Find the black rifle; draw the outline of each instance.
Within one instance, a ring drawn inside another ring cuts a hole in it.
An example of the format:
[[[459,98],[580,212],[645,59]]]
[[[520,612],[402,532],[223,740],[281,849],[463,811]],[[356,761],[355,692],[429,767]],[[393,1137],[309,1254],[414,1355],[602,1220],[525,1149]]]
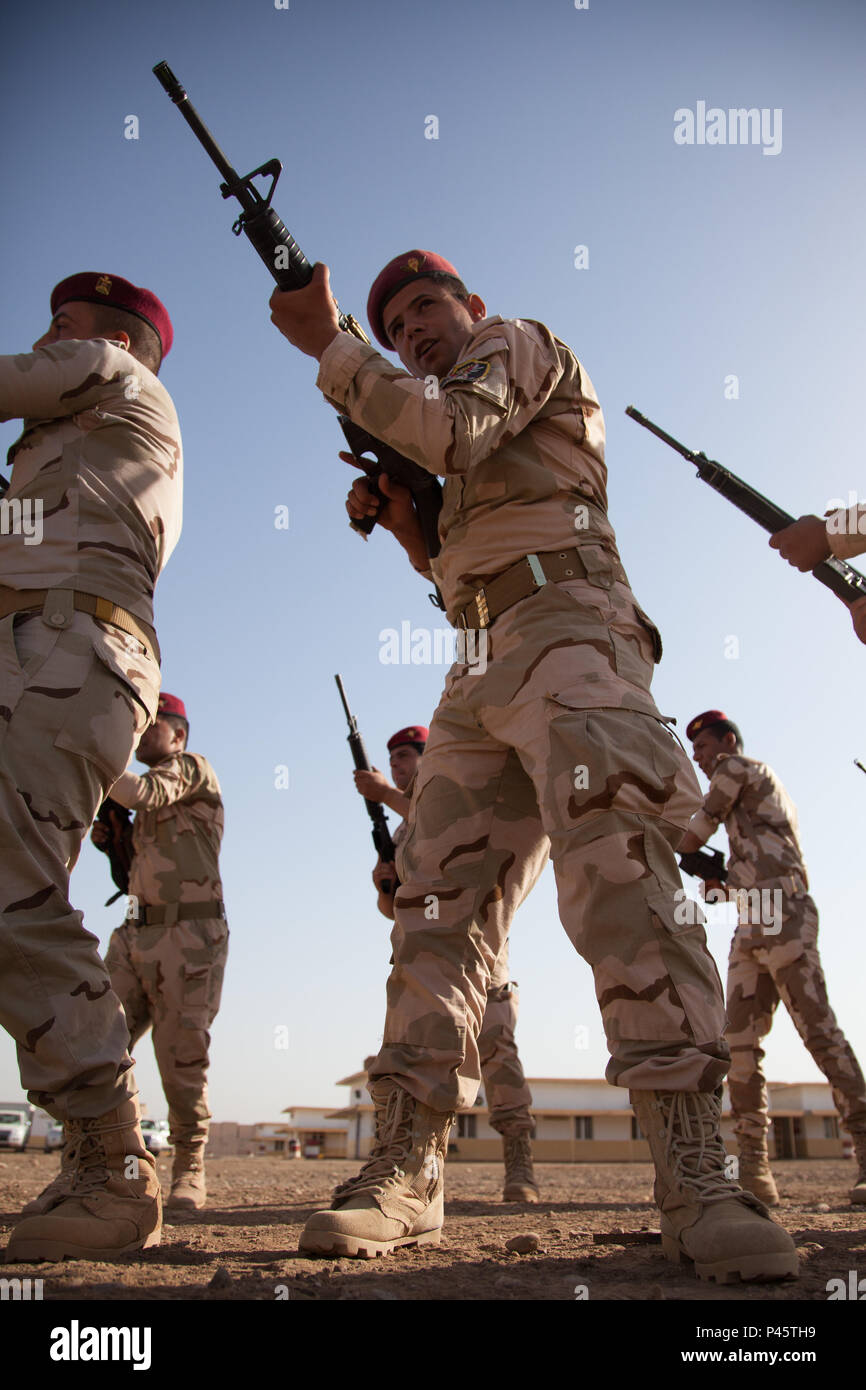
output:
[[[861,762],[857,759],[855,759],[854,762],[857,767],[866,774],[866,766]]]
[[[734,474],[702,453],[690,450],[644,416],[630,405],[626,410],[627,414],[678,452],[695,466],[699,477],[770,533],[775,533],[792,524],[795,519]],[[844,602],[849,603],[866,595],[866,576],[842,560],[832,557],[817,565],[810,573]]]
[[[727,871],[725,865],[725,855],[721,849],[714,850],[701,850],[680,854],[679,863],[682,870],[692,876],[704,880],[716,880],[723,883],[727,878]]]
[[[122,896],[128,894],[130,869],[133,857],[132,842],[132,822],[130,810],[108,797],[103,800],[95,819],[97,823],[107,827],[111,837],[107,845],[98,847],[108,856],[112,879],[119,891],[107,900],[105,905],[109,906]]]
[[[312,279],[313,267],[270,204],[283,165],[275,157],[242,178],[228,161],[191,104],[186,92],[165,62],[159,62],[152,70],[225,180],[219,187],[223,198],[235,197],[243,209],[231,228],[235,235],[245,234],[282,291],[304,288]],[[351,451],[363,467],[371,490],[384,501],[375,481],[382,472],[411,491],[429,558],[439,553],[438,518],[442,503],[442,488],[438,478],[341,414],[338,418]],[[353,316],[339,313],[339,328],[369,345],[369,339]],[[375,517],[366,517],[350,523],[366,539],[376,524]],[[264,196],[252,181],[259,176],[272,179]],[[438,587],[430,597],[435,606],[445,609]],[[372,453],[374,462],[364,457]]]
[[[396,852],[382,804],[365,798],[365,805],[373,825],[372,836],[375,847],[383,863],[394,863]],[[372,771],[371,766],[367,757],[362,737],[358,729],[356,718],[351,714],[341,677],[338,673],[335,677],[349,727],[348,741],[356,769],[364,771]],[[382,892],[388,895],[399,885],[384,880],[381,885]]]

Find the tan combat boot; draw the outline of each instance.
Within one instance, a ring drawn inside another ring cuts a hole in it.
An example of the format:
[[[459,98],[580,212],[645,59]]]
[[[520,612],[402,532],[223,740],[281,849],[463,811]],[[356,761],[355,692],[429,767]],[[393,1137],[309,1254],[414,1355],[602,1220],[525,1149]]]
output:
[[[866,1204],[866,1134],[856,1134],[852,1136],[855,1148],[855,1158],[858,1164],[858,1175],[855,1184],[850,1193],[850,1201],[855,1204]]]
[[[370,1092],[377,1110],[377,1141],[357,1177],[341,1185],[330,1209],[310,1216],[299,1243],[300,1252],[369,1258],[389,1253],[399,1246],[440,1242],[443,1219],[443,1177],[447,1139],[455,1116],[427,1108],[388,1077],[371,1084]]]
[[[76,1139],[64,1125],[64,1142],[61,1154],[61,1165],[59,1173],[39,1194],[22,1208],[21,1216],[26,1217],[41,1214],[49,1209],[61,1198],[70,1193],[75,1166],[75,1156],[80,1135]]]
[[[510,1202],[535,1203],[539,1200],[539,1191],[534,1174],[530,1133],[524,1130],[513,1134],[502,1134],[505,1171],[505,1182],[503,1192],[503,1201]]]
[[[737,1180],[740,1186],[753,1194],[767,1207],[779,1205],[779,1197],[769,1162],[766,1138],[760,1139],[738,1137],[739,1158]]]
[[[161,1199],[154,1161],[145,1147],[139,1127],[140,1112],[137,1096],[100,1117],[66,1120],[65,1130],[70,1176],[67,1183],[63,1169],[51,1205],[35,1215],[24,1217],[14,1228],[5,1253],[5,1260],[25,1262],[71,1258],[101,1260],[159,1245],[161,1230]]]
[[[662,1247],[667,1259],[677,1264],[683,1257],[692,1260],[699,1278],[725,1283],[738,1279],[774,1279],[798,1273],[796,1250],[788,1234],[772,1220],[763,1204],[725,1176],[726,1151],[720,1135],[721,1089],[716,1093],[633,1091],[629,1093],[641,1130],[649,1142],[656,1168],[655,1197],[661,1212]]]
[[[177,1212],[202,1209],[206,1204],[207,1194],[206,1190],[204,1156],[204,1145],[189,1147],[178,1144],[175,1148],[175,1155],[173,1163],[171,1191],[165,1205],[166,1212]]]

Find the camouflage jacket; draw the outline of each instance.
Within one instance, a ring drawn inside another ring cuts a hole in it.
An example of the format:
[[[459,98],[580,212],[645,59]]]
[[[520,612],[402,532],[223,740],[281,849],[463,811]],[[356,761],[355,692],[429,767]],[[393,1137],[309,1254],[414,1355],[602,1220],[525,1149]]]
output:
[[[866,503],[857,503],[847,509],[842,509],[829,515],[826,526],[828,543],[833,555],[841,559],[849,559],[866,551]]]
[[[0,584],[17,589],[72,589],[103,597],[153,626],[153,595],[156,579],[178,540],[181,528],[182,456],[178,421],[171,398],[155,376],[117,343],[97,339],[61,341],[24,354],[0,357],[0,420],[23,417],[23,433],[10,449],[11,485],[5,499],[8,508],[40,505],[42,534],[38,545],[12,524],[0,545]],[[118,629],[93,620],[93,642],[104,662],[132,688],[152,717],[155,713],[159,687],[159,669],[135,640],[124,636]]]
[[[474,325],[453,368],[438,382],[417,380],[347,333],[338,334],[322,355],[317,384],[331,403],[432,473],[444,476],[444,496],[439,525],[441,552],[431,565],[451,621],[481,583],[530,553],[579,546],[588,570],[610,570],[612,556],[619,565],[614,533],[608,521],[603,417],[593,386],[574,354],[541,323],[489,317]]]
[[[796,808],[775,773],[766,765],[740,754],[720,756],[712,773],[709,790],[702,807],[692,818],[689,828],[705,843],[723,821],[729,839],[728,886],[737,888],[781,887],[790,892],[805,891],[809,885],[798,838]]]
[[[218,856],[225,822],[219,782],[206,758],[185,751],[159,763],[141,777],[127,771],[116,781],[109,794],[122,805],[136,811],[132,835],[133,858],[128,891],[143,906],[187,902],[208,901],[222,898]]]

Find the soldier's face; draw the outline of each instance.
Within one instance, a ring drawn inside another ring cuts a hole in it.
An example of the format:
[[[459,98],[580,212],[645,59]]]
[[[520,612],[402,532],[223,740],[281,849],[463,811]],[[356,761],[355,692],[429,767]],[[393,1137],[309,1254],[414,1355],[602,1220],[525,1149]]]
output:
[[[32,345],[34,350],[43,346],[67,339],[85,340],[99,335],[95,334],[90,305],[85,302],[71,301],[62,305],[53,317],[47,332]]]
[[[383,317],[387,335],[405,368],[414,376],[422,379],[431,375],[440,378],[446,375],[457,362],[461,348],[474,324],[486,316],[485,304],[477,295],[471,295],[467,303],[456,299],[450,289],[434,281],[421,279],[402,287],[386,304]]]
[[[155,723],[148,728],[141,737],[136,752],[137,759],[148,766],[152,766],[181,750],[183,746],[183,734],[163,718],[158,715]]]
[[[693,742],[693,759],[698,765],[708,779],[711,775],[718,757],[724,751],[723,741],[718,739],[708,730],[704,730],[697,735]]]
[[[409,784],[417,768],[420,756],[417,750],[408,745],[403,745],[393,750],[390,755],[390,768],[393,781],[399,791],[404,791]]]

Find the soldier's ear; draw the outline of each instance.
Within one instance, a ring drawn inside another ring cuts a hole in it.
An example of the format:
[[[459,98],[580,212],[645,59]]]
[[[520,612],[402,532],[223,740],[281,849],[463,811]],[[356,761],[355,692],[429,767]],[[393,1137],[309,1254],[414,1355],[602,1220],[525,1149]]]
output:
[[[467,305],[474,321],[479,321],[487,316],[487,311],[485,303],[478,295],[473,293],[469,297]]]

